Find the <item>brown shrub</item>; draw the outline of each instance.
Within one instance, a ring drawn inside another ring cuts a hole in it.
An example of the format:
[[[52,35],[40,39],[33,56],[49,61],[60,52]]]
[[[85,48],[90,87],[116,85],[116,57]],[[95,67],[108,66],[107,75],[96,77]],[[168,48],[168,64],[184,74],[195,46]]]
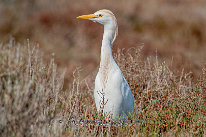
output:
[[[63,84],[63,75],[58,74],[56,70],[56,66],[53,59],[51,59],[50,63],[45,64],[42,60],[42,56],[37,46],[31,47],[29,43],[24,45],[16,44],[11,39],[10,43],[5,44],[0,46],[0,93],[1,97],[0,102],[0,131],[2,136],[41,136],[45,135],[49,133],[49,125],[52,119],[56,118],[56,105],[58,101],[58,95],[60,94]]]
[[[57,69],[53,59],[48,63],[44,63],[37,47],[30,46],[29,43],[22,45],[12,42],[0,46],[0,93],[1,97],[0,104],[0,126],[1,136],[112,136],[132,136],[140,135],[144,136],[155,135],[165,135],[172,136],[176,135],[191,136],[204,136],[206,132],[205,121],[206,96],[205,84],[206,78],[204,66],[203,73],[196,83],[190,78],[190,74],[182,72],[178,74],[168,66],[167,62],[160,62],[157,57],[153,58],[143,59],[141,54],[141,49],[119,50],[115,57],[116,60],[127,80],[135,97],[137,107],[139,111],[138,115],[134,116],[132,120],[140,120],[136,122],[125,123],[125,121],[109,121],[101,115],[97,114],[93,98],[93,90],[94,76],[91,75],[84,79],[80,79],[80,73],[81,69],[77,68],[73,73],[73,83],[69,85],[69,89],[65,91],[62,90],[63,84],[63,75],[57,74]]]

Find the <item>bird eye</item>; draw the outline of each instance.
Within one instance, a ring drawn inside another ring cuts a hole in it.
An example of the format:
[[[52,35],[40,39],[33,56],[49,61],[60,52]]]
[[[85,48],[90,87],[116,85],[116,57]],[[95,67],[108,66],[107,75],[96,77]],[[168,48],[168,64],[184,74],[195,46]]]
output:
[[[104,15],[100,14],[99,13],[99,17],[102,17]]]

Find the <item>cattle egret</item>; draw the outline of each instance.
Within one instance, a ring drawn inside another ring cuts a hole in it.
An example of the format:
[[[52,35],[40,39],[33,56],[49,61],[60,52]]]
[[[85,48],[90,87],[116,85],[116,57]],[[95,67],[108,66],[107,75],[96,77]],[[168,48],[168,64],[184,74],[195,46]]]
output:
[[[129,86],[123,74],[118,66],[115,61],[112,55],[112,47],[115,40],[118,34],[118,28],[116,19],[113,13],[109,10],[104,9],[98,11],[93,14],[78,16],[77,19],[87,19],[104,25],[104,31],[101,49],[101,54],[100,65],[99,70],[96,77],[95,82],[94,96],[97,110],[99,112],[103,112],[104,115],[109,116],[110,116],[115,119],[119,117],[124,116],[129,113],[135,113],[134,98],[131,91]]]

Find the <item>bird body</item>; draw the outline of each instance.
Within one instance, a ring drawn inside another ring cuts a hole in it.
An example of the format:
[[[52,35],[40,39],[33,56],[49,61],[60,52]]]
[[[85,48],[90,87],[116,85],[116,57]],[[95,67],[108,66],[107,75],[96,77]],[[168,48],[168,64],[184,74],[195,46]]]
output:
[[[111,11],[107,10],[99,10],[93,14],[87,15],[83,15],[76,18],[83,19],[87,19],[91,20],[95,22],[98,22],[104,25],[104,31],[101,50],[101,55],[99,71],[98,72],[95,81],[94,95],[96,106],[98,112],[103,112],[104,115],[111,116],[114,118],[118,118],[118,117],[129,113],[133,113],[135,112],[134,103],[134,98],[130,89],[130,88],[119,67],[116,63],[112,55],[112,46],[115,39],[118,33],[118,28],[116,19],[114,15]]]

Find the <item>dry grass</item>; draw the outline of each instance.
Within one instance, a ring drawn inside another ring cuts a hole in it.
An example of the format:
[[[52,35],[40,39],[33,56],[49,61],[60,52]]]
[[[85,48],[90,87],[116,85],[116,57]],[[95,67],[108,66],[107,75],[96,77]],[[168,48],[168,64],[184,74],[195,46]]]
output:
[[[146,135],[168,134],[171,130],[174,134],[172,135],[186,133],[185,135],[201,135],[205,134],[206,118],[205,116],[206,112],[206,102],[205,77],[205,69],[203,69],[203,74],[196,84],[191,78],[190,74],[184,73],[184,69],[179,75],[175,75],[173,71],[171,71],[166,62],[159,62],[158,57],[154,58],[155,59],[149,58],[147,60],[143,60],[140,55],[140,51],[136,49],[132,49],[123,54],[120,50],[117,56],[118,62],[126,77],[134,94],[138,108],[142,112],[138,115],[138,119],[146,119],[148,122],[144,124],[141,124],[140,129],[146,133]]]
[[[195,82],[190,78],[190,74],[184,73],[184,71],[178,75],[174,74],[174,70],[170,70],[166,62],[160,62],[157,57],[144,60],[141,54],[141,49],[133,49],[126,51],[118,50],[115,58],[129,83],[135,98],[139,114],[132,119],[135,120],[143,120],[138,123],[126,123],[122,122],[118,123],[112,122],[97,114],[93,99],[93,90],[94,76],[88,76],[85,80],[80,80],[80,73],[81,69],[77,69],[73,73],[73,82],[67,90],[62,90],[64,75],[59,73],[53,59],[48,63],[44,62],[41,54],[37,46],[33,46],[28,43],[19,45],[12,41],[11,42],[0,46],[0,93],[1,97],[0,104],[0,126],[1,136],[98,136],[138,136],[160,135],[175,136],[206,136],[206,68],[201,69],[203,72],[199,79]],[[95,124],[85,120],[96,120]],[[85,122],[78,122],[83,119]],[[76,123],[72,122],[73,119]]]
[[[0,128],[1,136],[36,136],[47,135],[50,131],[49,125],[52,119],[56,118],[56,108],[58,101],[59,95],[61,91],[63,85],[64,75],[59,75],[56,70],[56,66],[53,59],[51,59],[50,63],[44,64],[40,53],[38,48],[32,46],[30,47],[29,43],[22,46],[19,44],[15,44],[11,39],[10,43],[4,45],[0,45],[0,93],[1,97],[0,104]]]

